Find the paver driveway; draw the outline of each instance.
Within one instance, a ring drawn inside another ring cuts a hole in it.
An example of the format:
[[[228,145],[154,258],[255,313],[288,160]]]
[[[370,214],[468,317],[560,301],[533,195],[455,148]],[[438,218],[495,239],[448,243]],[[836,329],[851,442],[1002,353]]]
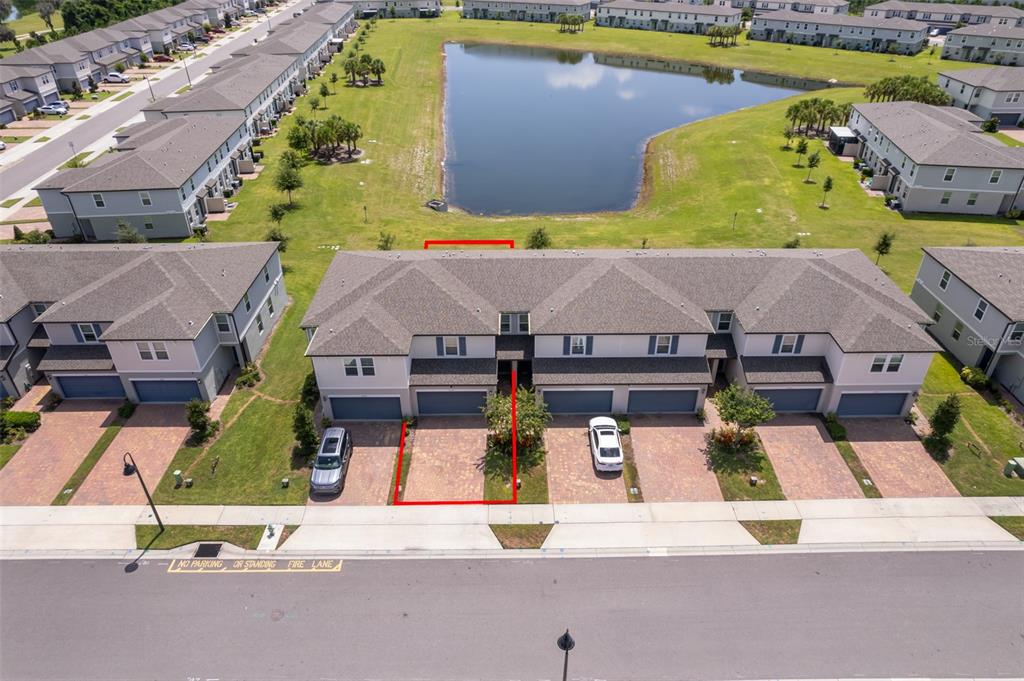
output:
[[[863,493],[841,456],[836,446],[828,436],[819,418],[809,415],[779,415],[768,424],[759,426],[757,430],[787,499],[863,498]]]
[[[402,423],[390,422],[351,422],[339,424],[352,434],[353,450],[342,494],[332,497],[310,496],[309,505],[387,505],[391,492],[392,476],[401,435]]]
[[[184,443],[190,431],[183,405],[138,405],[134,414],[124,425],[71,500],[70,504],[89,505],[146,504],[146,498],[135,476],[123,476],[123,454],[130,452],[147,484],[152,488],[159,482],[176,453]]]
[[[555,416],[544,434],[546,454],[549,500],[553,503],[611,503],[628,501],[621,473],[599,473],[594,469],[588,442],[587,429],[588,419],[584,417]]]
[[[632,416],[630,435],[644,502],[695,501],[722,501],[723,497],[715,475],[708,465],[704,452],[705,444],[705,428],[694,416],[666,416]]]
[[[911,427],[900,418],[882,419],[850,419],[844,422],[848,438],[874,483],[884,497],[925,497],[958,496],[958,492],[940,468],[929,455]]]
[[[15,456],[0,472],[0,505],[49,505],[58,494],[109,424],[119,403],[108,401],[76,401],[64,401],[55,411],[43,413],[41,427],[31,435]]]
[[[483,499],[484,481],[482,462],[486,446],[486,423],[482,416],[437,417],[419,417],[411,449],[412,458],[407,477],[403,499],[407,501],[473,501]]]

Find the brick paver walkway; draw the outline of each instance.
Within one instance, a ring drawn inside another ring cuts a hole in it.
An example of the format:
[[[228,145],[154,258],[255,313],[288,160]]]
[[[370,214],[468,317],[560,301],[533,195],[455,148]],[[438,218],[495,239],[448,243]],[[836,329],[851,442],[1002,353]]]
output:
[[[808,415],[780,415],[768,424],[759,426],[757,430],[787,499],[863,498],[863,493],[835,445],[828,436],[819,418]]]
[[[486,423],[481,416],[461,417],[419,417],[412,447],[412,458],[406,481],[406,487],[403,498],[407,501],[476,500],[483,499],[484,478],[482,462],[486,446]]]
[[[107,401],[88,401],[68,400],[51,412],[43,413],[41,427],[28,438],[17,454],[0,472],[0,505],[49,505],[58,494],[109,424],[119,403]]]
[[[621,473],[599,473],[594,469],[587,434],[588,419],[584,417],[555,416],[544,434],[545,443],[549,498],[552,503],[611,503],[628,501],[624,482]]]
[[[401,435],[401,424],[396,422],[354,422],[339,424],[351,432],[353,440],[353,451],[342,494],[335,497],[309,497],[309,505],[386,505],[393,491],[391,487],[393,472]]]
[[[723,497],[715,474],[708,466],[704,452],[706,431],[701,423],[693,416],[631,416],[631,438],[644,502],[695,501],[722,501]]]
[[[50,385],[46,383],[41,383],[31,387],[24,395],[15,402],[11,409],[14,411],[41,411],[44,405],[44,401],[51,391]]]
[[[123,476],[123,456],[126,451],[131,453],[151,491],[160,481],[178,449],[183,445],[189,433],[184,407],[180,405],[140,405],[122,428],[86,479],[72,497],[70,504],[87,505],[146,504],[146,499],[136,476]]]
[[[851,419],[844,421],[848,438],[877,488],[886,497],[926,497],[959,496],[958,492],[935,461],[929,455],[909,425],[900,418],[883,419]]]

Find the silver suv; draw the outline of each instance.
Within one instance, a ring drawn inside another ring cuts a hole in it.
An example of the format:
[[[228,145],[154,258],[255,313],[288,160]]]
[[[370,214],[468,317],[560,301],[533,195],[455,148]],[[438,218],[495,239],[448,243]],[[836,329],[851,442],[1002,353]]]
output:
[[[314,463],[310,482],[311,494],[321,494],[325,495],[340,494],[343,489],[352,451],[352,442],[350,433],[340,426],[326,429]]]

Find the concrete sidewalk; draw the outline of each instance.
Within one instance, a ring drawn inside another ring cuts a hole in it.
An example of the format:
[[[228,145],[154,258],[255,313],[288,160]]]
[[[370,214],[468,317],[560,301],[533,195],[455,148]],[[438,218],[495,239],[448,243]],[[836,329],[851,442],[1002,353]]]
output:
[[[756,542],[740,521],[802,519],[800,545],[960,542],[1011,542],[1015,539],[987,516],[1024,516],[1024,497],[943,497],[918,499],[863,499],[749,502],[693,502],[633,504],[569,504],[469,506],[163,506],[158,509],[166,525],[299,525],[280,550],[284,552],[347,552],[492,551],[500,548],[488,524],[554,524],[543,549],[554,550],[626,550],[756,546]],[[122,550],[134,549],[134,525],[156,523],[148,506],[0,506],[0,552],[72,549]]]

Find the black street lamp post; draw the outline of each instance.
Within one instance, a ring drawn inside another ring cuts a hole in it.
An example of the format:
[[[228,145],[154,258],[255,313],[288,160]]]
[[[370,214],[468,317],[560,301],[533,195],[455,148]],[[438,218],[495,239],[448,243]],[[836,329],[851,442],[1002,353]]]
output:
[[[569,651],[573,649],[575,645],[575,641],[571,636],[568,629],[566,629],[565,633],[557,639],[557,644],[558,648],[564,651],[563,678],[562,676],[563,681],[567,681],[567,671],[569,655]]]
[[[152,498],[139,469],[136,464],[130,452],[125,452],[123,459],[124,464],[123,473],[124,476],[130,476],[134,474],[137,476],[140,483],[160,528],[160,532],[164,532],[164,526]]]

